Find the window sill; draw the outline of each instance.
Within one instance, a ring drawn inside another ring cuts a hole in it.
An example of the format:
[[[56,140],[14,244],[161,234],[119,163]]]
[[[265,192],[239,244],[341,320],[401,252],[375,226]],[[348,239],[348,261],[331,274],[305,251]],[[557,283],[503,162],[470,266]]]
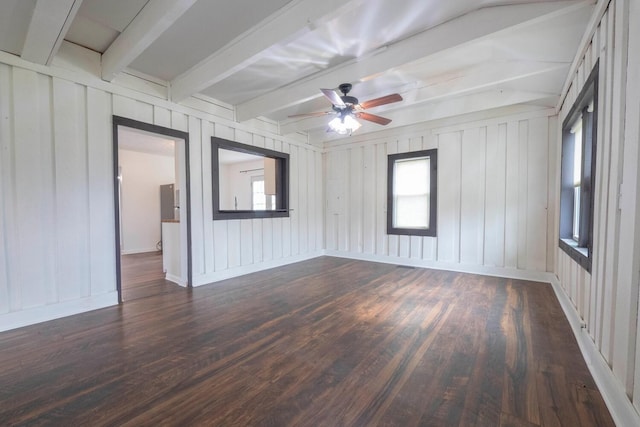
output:
[[[578,247],[576,242],[571,239],[559,239],[559,247],[583,268],[588,272],[591,272],[591,265],[592,261],[587,247]]]
[[[397,228],[393,227],[387,229],[387,235],[402,235],[417,236],[436,237],[436,230],[427,228]]]

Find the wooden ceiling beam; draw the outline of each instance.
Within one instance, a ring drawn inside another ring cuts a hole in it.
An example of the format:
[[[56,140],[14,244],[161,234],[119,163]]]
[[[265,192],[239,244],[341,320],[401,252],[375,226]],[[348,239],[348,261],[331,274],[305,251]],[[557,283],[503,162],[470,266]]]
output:
[[[102,55],[102,80],[111,81],[116,75],[123,70],[132,62],[164,32],[180,18],[197,0],[150,0],[126,28],[116,39]]]
[[[179,102],[187,97],[215,84],[260,59],[270,47],[290,41],[311,30],[322,22],[335,16],[354,4],[346,0],[296,0],[279,10],[245,33],[235,39],[227,45],[198,64],[175,78],[171,83],[171,97],[174,102]]]
[[[21,54],[21,58],[42,65],[49,65],[57,52],[83,0],[59,0],[53,2],[49,0],[38,0],[33,13],[31,19]]]
[[[470,43],[539,23],[593,5],[580,1],[558,1],[550,2],[508,5],[480,9],[423,32],[380,49],[368,55],[337,66],[300,81],[268,93],[236,106],[236,116],[238,121],[243,121],[304,102],[321,95],[317,88],[326,87],[335,87],[337,83],[362,80],[396,67],[428,57],[436,61],[438,55]]]

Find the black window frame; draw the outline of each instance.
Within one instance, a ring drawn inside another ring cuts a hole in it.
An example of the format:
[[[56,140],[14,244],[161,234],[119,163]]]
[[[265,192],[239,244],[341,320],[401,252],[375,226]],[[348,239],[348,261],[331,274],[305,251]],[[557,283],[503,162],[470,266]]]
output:
[[[387,182],[387,234],[392,235],[407,235],[437,237],[437,149],[424,150],[394,154],[388,155]],[[393,192],[394,184],[394,166],[397,161],[423,157],[429,157],[430,161],[430,181],[429,210],[429,227],[425,229],[417,228],[408,228],[394,227],[393,215],[395,210],[394,207],[394,196]]]
[[[599,66],[599,60],[593,68],[567,116],[563,122],[562,129],[562,148],[561,169],[559,247],[588,272],[591,272],[593,243],[594,197],[596,162],[598,102]],[[582,150],[579,217],[578,231],[579,237],[577,242],[573,239],[574,213],[574,171],[573,162],[575,146],[575,141],[571,129],[578,119],[582,119]],[[590,104],[593,104],[593,110],[588,112]]]
[[[232,141],[217,137],[211,137],[212,181],[212,186],[213,220],[243,219],[289,217],[289,165],[290,157],[288,153],[281,152],[253,146]],[[276,160],[276,210],[221,210],[219,197],[220,193],[219,183],[220,181],[219,154],[218,149],[231,150],[259,156],[272,158]]]

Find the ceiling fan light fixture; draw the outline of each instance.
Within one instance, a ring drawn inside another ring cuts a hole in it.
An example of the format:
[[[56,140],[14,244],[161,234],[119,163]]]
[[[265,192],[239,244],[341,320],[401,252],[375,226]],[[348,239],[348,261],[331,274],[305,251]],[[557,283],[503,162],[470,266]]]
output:
[[[330,129],[339,134],[343,135],[350,134],[361,127],[361,124],[351,115],[347,115],[343,117],[337,117],[330,121],[328,125]]]

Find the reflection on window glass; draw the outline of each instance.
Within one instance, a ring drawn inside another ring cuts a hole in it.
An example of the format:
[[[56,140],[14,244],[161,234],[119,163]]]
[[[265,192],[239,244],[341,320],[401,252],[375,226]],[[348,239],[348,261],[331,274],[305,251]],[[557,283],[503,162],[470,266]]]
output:
[[[579,229],[580,221],[580,190],[582,178],[582,120],[581,118],[576,121],[571,130],[574,137],[574,156],[573,160],[574,168],[574,175],[573,179],[574,193],[573,220],[573,227],[572,236],[575,241],[578,242],[580,237]]]

